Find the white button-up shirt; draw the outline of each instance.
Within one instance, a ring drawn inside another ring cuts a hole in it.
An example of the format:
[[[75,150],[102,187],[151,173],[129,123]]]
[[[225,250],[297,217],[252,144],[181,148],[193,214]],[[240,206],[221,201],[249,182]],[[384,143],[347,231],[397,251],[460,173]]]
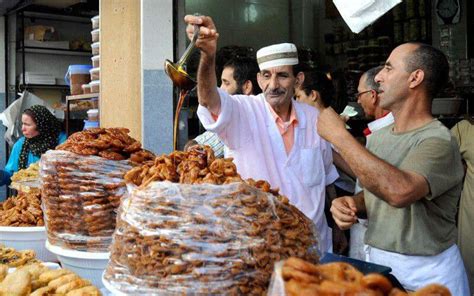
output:
[[[197,113],[201,122],[206,129],[219,135],[228,148],[233,157],[239,173],[244,179],[249,178],[267,180],[273,188],[279,188],[281,193],[289,198],[290,202],[294,205],[315,223],[319,234],[320,251],[332,251],[332,234],[327,224],[324,212],[325,198],[325,187],[335,181],[338,175],[333,164],[331,146],[318,135],[316,128],[318,113],[317,109],[308,105],[293,101],[298,123],[295,127],[294,138],[294,144],[289,154],[286,153],[282,137],[271,114],[270,106],[266,101],[263,94],[252,96],[237,95],[231,96],[218,88],[221,101],[221,111],[216,122],[211,113],[204,106],[199,106]]]

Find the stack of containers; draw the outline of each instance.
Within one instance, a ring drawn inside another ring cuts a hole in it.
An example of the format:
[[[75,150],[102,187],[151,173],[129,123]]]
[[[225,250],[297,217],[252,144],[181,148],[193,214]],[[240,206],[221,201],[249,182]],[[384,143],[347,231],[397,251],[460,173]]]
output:
[[[93,55],[91,59],[92,63],[92,69],[89,70],[91,82],[87,85],[83,87],[84,93],[95,93],[95,94],[100,92],[100,33],[99,24],[100,16],[98,15],[91,19],[92,25],[91,38],[92,36],[92,44],[91,46]],[[87,112],[88,116],[88,120],[84,120],[84,130],[92,128],[95,128],[100,126],[98,118],[98,109],[91,109]]]
[[[91,33],[92,39],[92,45],[91,45],[93,57],[91,58],[93,67],[90,71],[91,79],[90,85],[90,89],[91,93],[100,93],[100,31],[99,24],[100,16],[98,15],[91,19],[92,23],[92,29]]]

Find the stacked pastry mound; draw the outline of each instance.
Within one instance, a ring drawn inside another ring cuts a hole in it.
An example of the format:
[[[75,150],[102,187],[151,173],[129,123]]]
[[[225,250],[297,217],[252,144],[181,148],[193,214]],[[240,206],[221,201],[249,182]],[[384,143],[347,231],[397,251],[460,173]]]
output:
[[[40,176],[42,184],[42,195],[48,239],[51,244],[66,248],[94,252],[106,252],[111,242],[111,237],[115,227],[116,213],[121,198],[126,191],[123,175],[132,168],[135,162],[152,159],[153,155],[141,149],[141,144],[128,136],[126,129],[95,129],[74,134],[63,144],[57,147],[58,150],[50,151],[43,155],[40,164]]]
[[[317,260],[315,233],[312,222],[288,202],[287,198],[274,194],[266,181],[243,183],[230,160],[215,159],[211,149],[199,147],[188,153],[180,152],[158,158],[154,162],[132,170],[126,176],[127,180],[133,180],[138,187],[132,190],[120,206],[111,254],[111,259],[104,275],[106,281],[114,288],[124,293],[147,294],[229,294],[262,295],[266,292],[273,269],[274,262],[293,256],[297,256],[313,262]],[[163,182],[151,182],[150,178],[155,181],[170,180]]]

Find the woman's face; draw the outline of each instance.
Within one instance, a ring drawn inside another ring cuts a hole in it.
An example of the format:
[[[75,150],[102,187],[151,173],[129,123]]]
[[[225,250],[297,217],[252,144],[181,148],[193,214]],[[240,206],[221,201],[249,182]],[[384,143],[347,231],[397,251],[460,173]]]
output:
[[[23,135],[27,138],[32,138],[39,135],[39,131],[37,130],[37,126],[33,119],[30,115],[24,114],[22,116],[22,131]]]
[[[308,96],[303,89],[302,89],[298,87],[295,90],[295,97],[297,101],[308,104],[312,106],[315,106],[315,101],[313,96],[311,92],[309,96]]]

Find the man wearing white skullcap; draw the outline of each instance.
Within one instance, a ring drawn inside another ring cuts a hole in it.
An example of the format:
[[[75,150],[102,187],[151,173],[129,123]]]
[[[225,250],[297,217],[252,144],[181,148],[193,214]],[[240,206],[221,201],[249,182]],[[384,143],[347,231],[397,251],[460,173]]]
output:
[[[298,64],[297,50],[294,44],[287,43],[272,45],[261,49],[256,53],[260,71],[257,75],[257,81],[262,90],[261,94],[255,96],[237,95],[230,95],[218,88],[215,71],[215,65],[218,34],[211,18],[206,16],[197,16],[187,15],[184,20],[188,23],[187,32],[190,38],[193,32],[193,25],[200,25],[200,33],[195,45],[201,50],[197,88],[199,104],[198,115],[203,126],[209,131],[216,132],[231,151],[238,171],[243,178],[263,179],[269,182],[273,188],[279,188],[281,193],[288,197],[291,202],[316,224],[320,238],[320,251],[332,251],[331,232],[324,215],[325,187],[336,180],[338,175],[332,163],[332,153],[330,145],[317,134],[316,127],[318,112],[315,108],[294,100],[294,87],[304,80],[303,72],[295,73],[294,66]]]

